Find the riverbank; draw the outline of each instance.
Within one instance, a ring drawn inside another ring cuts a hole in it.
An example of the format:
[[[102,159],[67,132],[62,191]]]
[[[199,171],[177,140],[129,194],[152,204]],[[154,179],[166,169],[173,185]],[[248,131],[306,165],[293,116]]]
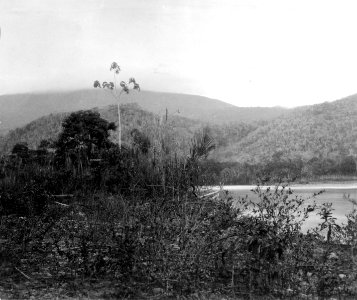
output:
[[[324,176],[320,176],[312,178],[303,178],[298,180],[298,183],[301,184],[310,184],[329,183],[344,183],[357,182],[357,176],[334,175],[326,175]]]
[[[347,222],[346,214],[350,213],[353,208],[353,204],[346,198],[354,199],[357,200],[357,182],[334,182],[334,183],[302,184],[294,184],[289,186],[293,193],[292,197],[299,196],[306,200],[304,206],[311,205],[315,202],[318,206],[324,203],[332,203],[332,211],[333,215],[336,219],[336,223],[341,225]],[[229,193],[229,196],[236,200],[248,197],[248,199],[255,202],[259,201],[258,196],[251,191],[257,187],[254,185],[226,185],[228,186],[216,187],[212,187],[212,190],[219,191],[221,188]],[[302,229],[303,232],[307,232],[307,230],[314,228],[321,222],[321,216],[316,213],[311,214],[309,218],[305,222]],[[277,186],[261,186],[260,188],[263,190],[269,189],[274,190]],[[315,196],[314,194],[319,194]]]
[[[303,184],[299,183],[288,185],[292,190],[300,191],[303,190],[357,190],[357,182],[329,182],[331,183],[325,182],[318,182],[320,183],[315,183]],[[231,191],[239,190],[242,191],[249,191],[255,188],[258,185],[227,185],[223,186],[214,186],[209,188],[216,191],[221,189]],[[264,190],[269,188],[273,189],[277,187],[274,185],[268,185],[266,186],[259,186]]]

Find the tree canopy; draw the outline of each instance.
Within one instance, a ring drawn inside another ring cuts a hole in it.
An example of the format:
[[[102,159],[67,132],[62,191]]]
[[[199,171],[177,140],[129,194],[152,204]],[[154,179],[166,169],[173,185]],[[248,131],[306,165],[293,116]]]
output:
[[[89,157],[94,151],[109,148],[112,144],[109,138],[110,134],[109,130],[115,130],[116,127],[114,123],[101,118],[98,112],[88,110],[86,111],[79,111],[71,114],[62,123],[63,130],[60,135],[56,143],[56,147],[60,155],[61,154],[71,151],[76,151],[80,150],[85,152]]]

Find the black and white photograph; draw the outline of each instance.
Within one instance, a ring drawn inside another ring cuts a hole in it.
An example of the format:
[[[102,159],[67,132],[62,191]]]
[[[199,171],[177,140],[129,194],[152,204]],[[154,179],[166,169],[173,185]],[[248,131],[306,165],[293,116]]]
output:
[[[352,0],[31,0],[0,0],[0,299],[63,300],[87,299],[206,300],[355,300],[357,296],[357,3]]]

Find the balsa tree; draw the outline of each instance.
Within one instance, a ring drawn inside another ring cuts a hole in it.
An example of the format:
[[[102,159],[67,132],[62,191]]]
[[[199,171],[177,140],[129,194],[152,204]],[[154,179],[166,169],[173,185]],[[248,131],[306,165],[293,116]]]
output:
[[[120,66],[115,62],[113,62],[110,67],[110,71],[113,72],[113,81],[105,81],[101,83],[99,80],[94,81],[94,88],[102,88],[107,90],[111,92],[112,96],[114,97],[117,102],[118,118],[118,139],[119,147],[121,150],[122,142],[122,134],[121,117],[120,102],[120,98],[123,93],[129,94],[130,88],[133,90],[140,91],[140,86],[133,77],[129,78],[129,82],[121,81],[118,85],[118,76],[121,70]]]

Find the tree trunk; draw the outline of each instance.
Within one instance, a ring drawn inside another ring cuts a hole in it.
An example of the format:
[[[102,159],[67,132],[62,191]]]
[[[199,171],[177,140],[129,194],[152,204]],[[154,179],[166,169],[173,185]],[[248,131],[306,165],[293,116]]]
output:
[[[118,137],[119,149],[121,149],[122,143],[121,137],[122,133],[121,123],[121,119],[120,104],[119,99],[118,101],[118,106],[117,104],[118,114]]]

